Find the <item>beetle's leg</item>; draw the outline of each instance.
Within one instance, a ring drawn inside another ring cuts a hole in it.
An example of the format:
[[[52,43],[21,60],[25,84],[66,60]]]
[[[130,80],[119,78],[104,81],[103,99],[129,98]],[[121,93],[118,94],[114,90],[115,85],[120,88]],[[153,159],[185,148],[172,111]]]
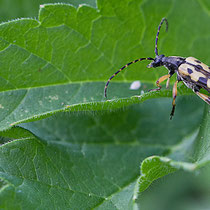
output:
[[[165,75],[161,77],[156,81],[156,85],[159,87],[155,89],[151,89],[148,91],[158,91],[163,87],[160,85],[159,84],[167,79],[169,79],[171,75],[170,74],[166,74],[168,75]]]
[[[174,83],[173,90],[173,97],[172,106],[172,110],[170,116],[170,120],[171,120],[174,114],[175,110],[175,105],[176,107],[175,101],[177,94],[177,84],[179,81],[178,80]]]
[[[170,81],[170,76],[167,80],[166,85],[166,89],[170,88],[169,87]]]
[[[203,100],[210,105],[210,97],[205,94],[201,93],[197,91],[194,92]]]

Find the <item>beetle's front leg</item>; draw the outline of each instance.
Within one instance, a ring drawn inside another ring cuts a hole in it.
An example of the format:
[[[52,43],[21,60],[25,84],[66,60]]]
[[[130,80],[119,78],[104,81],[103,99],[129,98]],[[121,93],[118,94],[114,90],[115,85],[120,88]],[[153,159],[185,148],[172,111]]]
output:
[[[168,89],[170,84],[170,76],[167,80],[166,85],[166,89]]]
[[[165,80],[170,78],[170,76],[172,75],[168,74],[166,75],[165,75],[159,78],[156,82],[156,84],[158,88],[154,89],[150,89],[149,92],[152,91],[158,91],[163,87],[159,84],[164,81],[165,81]]]

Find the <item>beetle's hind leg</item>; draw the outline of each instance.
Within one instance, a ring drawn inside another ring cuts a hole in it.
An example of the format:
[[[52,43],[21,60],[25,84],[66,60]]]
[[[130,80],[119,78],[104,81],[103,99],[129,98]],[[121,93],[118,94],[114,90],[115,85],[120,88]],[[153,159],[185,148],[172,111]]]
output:
[[[165,81],[165,80],[170,78],[171,76],[172,75],[169,74],[165,75],[159,78],[156,82],[156,84],[158,88],[154,89],[150,89],[149,91],[158,91],[163,87],[159,84],[164,81]]]
[[[210,97],[208,95],[198,92],[200,91],[195,91],[196,94],[203,100],[208,104],[210,105]]]
[[[172,106],[172,110],[170,116],[170,121],[174,115],[175,109],[175,105],[176,107],[175,101],[177,94],[177,84],[179,81],[178,80],[174,83],[173,90],[173,97]]]

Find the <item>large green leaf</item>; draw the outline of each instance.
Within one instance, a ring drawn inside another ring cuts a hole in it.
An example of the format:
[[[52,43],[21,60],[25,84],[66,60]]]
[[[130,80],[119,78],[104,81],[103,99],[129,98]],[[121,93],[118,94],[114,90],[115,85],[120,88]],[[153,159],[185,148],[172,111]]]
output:
[[[146,63],[138,63],[132,66],[114,80],[108,91],[108,101],[105,101],[103,94],[105,82],[114,71],[128,62],[139,57],[152,56],[154,49],[154,39],[158,24],[163,16],[167,15],[166,11],[170,10],[175,12],[177,4],[168,3],[166,7],[165,1],[160,1],[157,6],[155,2],[144,2],[123,0],[120,4],[116,1],[98,1],[98,10],[84,5],[77,9],[73,6],[61,4],[47,5],[42,5],[39,14],[39,21],[32,19],[22,19],[9,22],[0,25],[0,70],[1,74],[0,89],[1,108],[0,119],[0,129],[3,130],[21,122],[42,118],[59,111],[70,110],[95,110],[119,107],[134,103],[138,103],[150,98],[171,96],[170,90],[147,94],[145,92],[153,86],[155,81],[160,75],[164,74],[164,70],[146,70]],[[171,25],[165,46],[168,55],[178,53],[182,56],[192,55],[192,48],[180,46],[179,50],[175,51],[176,42],[173,38],[179,39],[180,45],[186,42],[187,36],[180,35],[174,30],[179,22],[171,14],[168,18]],[[136,91],[129,90],[129,83],[139,78],[142,84],[141,89]],[[199,28],[199,36],[208,29],[195,21],[192,26]],[[205,61],[205,48],[200,55],[197,51],[193,54]],[[198,42],[192,34],[191,39],[196,43],[206,43],[202,35]],[[198,4],[195,0],[190,9],[198,11]],[[203,14],[200,20],[204,23],[208,21],[208,16]],[[181,94],[191,93],[193,92],[184,88],[180,90]],[[130,98],[130,96],[141,94],[141,97]],[[120,80],[124,83],[113,83]],[[163,32],[160,40],[163,40]],[[191,22],[185,25],[190,26]],[[199,11],[203,11],[201,6]]]
[[[17,20],[0,25],[0,71],[1,75],[0,90],[0,116],[1,142],[5,144],[0,147],[0,176],[1,180],[0,209],[88,209],[92,208],[111,209],[134,209],[144,203],[141,193],[155,180],[170,173],[181,170],[193,172],[209,164],[209,106],[203,111],[204,103],[196,96],[185,96],[193,92],[183,86],[179,88],[180,95],[186,95],[177,98],[177,107],[173,121],[168,120],[171,107],[171,99],[158,97],[171,97],[171,90],[164,90],[158,93],[145,93],[148,89],[154,87],[155,81],[167,71],[163,69],[147,70],[146,63],[138,63],[130,67],[110,84],[107,102],[103,96],[103,89],[106,81],[117,69],[133,59],[154,55],[154,43],[157,27],[162,17],[167,17],[169,22],[169,31],[167,36],[161,31],[159,40],[160,52],[169,55],[194,56],[209,64],[208,47],[210,30],[207,26],[209,21],[208,11],[210,7],[207,1],[170,1],[163,0],[159,1],[98,0],[97,9],[87,6],[75,7],[63,4],[47,5],[42,6],[39,15],[39,20],[31,19]],[[141,88],[135,91],[128,88],[133,80],[141,80]],[[39,121],[23,124],[19,127],[14,127],[17,123],[34,121],[49,116],[54,115],[50,118]],[[125,106],[142,102],[144,103],[125,108]],[[115,109],[112,113],[109,109],[120,108],[124,109]]]
[[[1,151],[0,163],[1,167],[0,177],[5,181],[2,193],[0,194],[1,206],[3,208],[9,208],[20,206],[20,209],[34,208],[37,206],[41,209],[54,209],[58,206],[63,209],[81,209],[98,207],[104,209],[123,209],[134,208],[133,195],[136,181],[139,175],[139,164],[147,157],[153,155],[168,155],[173,154],[173,148],[183,142],[187,136],[192,144],[196,137],[201,119],[202,109],[198,110],[197,108],[200,104],[200,100],[193,100],[193,104],[188,100],[179,100],[180,105],[184,104],[186,108],[177,110],[177,116],[180,118],[175,118],[173,123],[169,121],[167,112],[162,112],[163,107],[170,105],[170,99],[159,100],[155,99],[144,103],[119,112],[91,113],[58,114],[54,117],[48,118],[44,120],[31,123],[26,123],[21,126],[34,133],[36,137],[31,136],[31,134],[26,135],[26,131],[20,128],[13,128],[13,133],[7,131],[2,133],[2,136],[10,137],[13,141],[2,146]],[[162,121],[157,125],[157,121],[154,115]],[[24,137],[20,140],[20,132],[23,132]],[[157,108],[152,109],[153,105]],[[15,140],[16,135],[19,139]]]

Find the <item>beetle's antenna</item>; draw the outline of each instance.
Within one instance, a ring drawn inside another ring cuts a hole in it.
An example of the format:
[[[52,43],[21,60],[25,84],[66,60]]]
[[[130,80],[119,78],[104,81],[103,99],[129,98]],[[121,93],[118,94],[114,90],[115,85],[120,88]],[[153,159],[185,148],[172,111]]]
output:
[[[104,96],[107,97],[107,88],[110,82],[113,78],[114,77],[125,68],[126,68],[130,65],[139,61],[146,60],[154,60],[154,59],[149,57],[147,58],[140,58],[133,61],[127,64],[121,68],[110,77],[107,82],[104,89]]]
[[[166,18],[162,18],[162,19],[158,27],[158,29],[155,42],[155,54],[158,55],[158,50],[157,46],[159,33],[161,27],[164,21],[166,22],[166,33],[168,29],[168,22]]]

